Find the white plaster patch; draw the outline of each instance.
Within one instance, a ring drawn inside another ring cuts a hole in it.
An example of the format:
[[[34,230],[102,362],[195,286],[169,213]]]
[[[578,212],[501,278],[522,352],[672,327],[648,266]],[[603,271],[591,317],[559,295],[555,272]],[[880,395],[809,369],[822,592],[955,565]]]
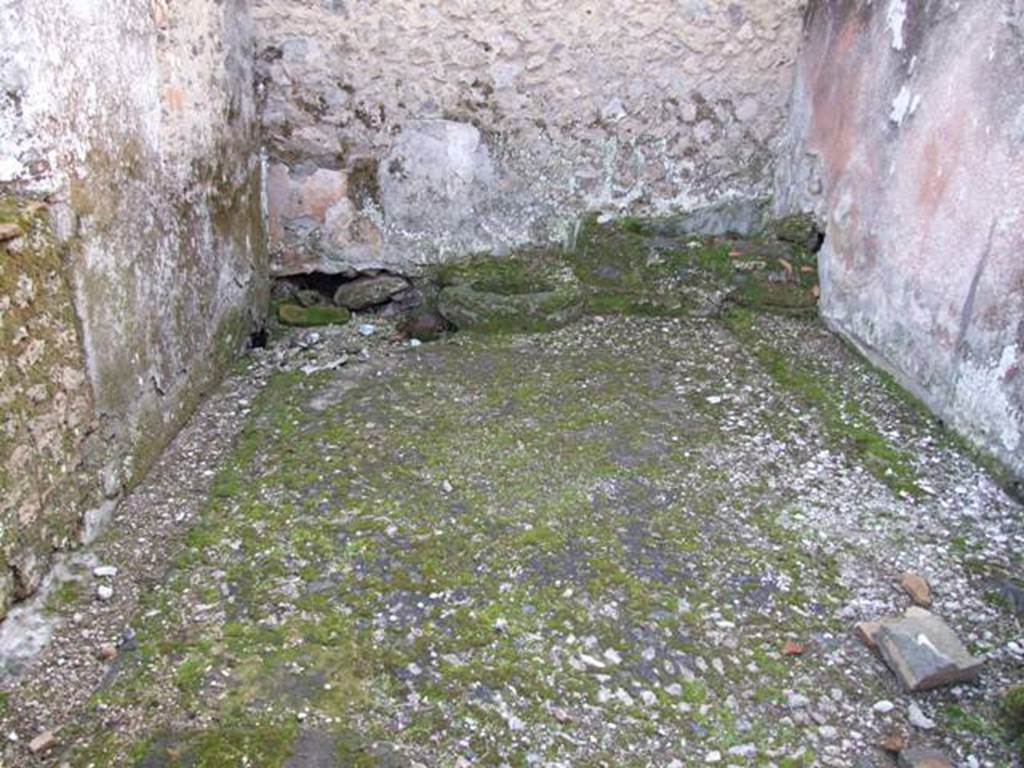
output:
[[[892,102],[891,109],[889,117],[890,121],[897,125],[901,125],[903,121],[911,111],[912,101],[912,94],[909,86],[904,85]]]
[[[954,411],[963,430],[969,433],[977,433],[978,427],[991,429],[996,439],[1009,455],[1015,455],[1024,440],[1024,426],[1021,422],[1021,414],[1015,410],[1001,384],[1009,372],[1021,362],[1023,353],[1015,344],[1004,347],[1000,361],[992,368],[981,367],[967,362],[962,368],[957,382]]]
[[[907,15],[906,0],[890,0],[887,15],[887,23],[892,35],[892,46],[896,51],[903,50],[905,44],[903,30]]]

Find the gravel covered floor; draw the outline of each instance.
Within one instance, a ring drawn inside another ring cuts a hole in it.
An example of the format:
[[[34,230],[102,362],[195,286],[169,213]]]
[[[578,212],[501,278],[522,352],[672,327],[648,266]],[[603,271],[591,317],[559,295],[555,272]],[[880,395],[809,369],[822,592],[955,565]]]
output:
[[[254,766],[679,765],[851,766],[896,764],[877,744],[895,733],[944,750],[961,765],[1004,766],[1021,764],[996,715],[1002,691],[1024,677],[1023,616],[999,588],[1023,573],[1024,512],[928,417],[814,321],[733,313],[720,320],[591,319],[543,336],[455,337],[416,348],[388,340],[386,327],[366,341],[352,328],[296,333],[251,359],[205,407],[97,546],[72,558],[38,605],[54,635],[41,654],[10,667],[1,704],[6,765]],[[909,569],[931,581],[937,612],[987,664],[979,683],[909,697],[886,668],[850,631],[856,622],[901,612],[910,602],[895,583]],[[53,747],[32,755],[29,740],[49,729]],[[95,565],[117,566],[114,577],[94,577]]]

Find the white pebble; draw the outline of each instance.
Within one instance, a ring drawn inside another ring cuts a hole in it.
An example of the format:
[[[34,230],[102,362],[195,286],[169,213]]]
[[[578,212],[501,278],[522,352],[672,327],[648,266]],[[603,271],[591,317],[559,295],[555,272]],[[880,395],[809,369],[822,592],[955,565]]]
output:
[[[926,716],[916,703],[911,703],[908,709],[908,717],[910,724],[922,730],[929,730],[935,727],[935,722]]]

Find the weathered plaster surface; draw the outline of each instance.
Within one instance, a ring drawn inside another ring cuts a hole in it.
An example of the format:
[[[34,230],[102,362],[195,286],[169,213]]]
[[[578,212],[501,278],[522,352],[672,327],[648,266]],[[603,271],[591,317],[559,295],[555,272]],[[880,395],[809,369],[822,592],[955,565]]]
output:
[[[274,271],[280,274],[385,267],[407,270],[454,253],[503,250],[522,243],[563,238],[570,223],[585,211],[656,213],[690,210],[725,201],[753,202],[770,196],[775,146],[783,124],[801,25],[801,0],[677,0],[600,2],[537,0],[411,3],[395,0],[374,3],[309,0],[255,0],[254,5],[270,174],[268,190]]]
[[[250,24],[243,0],[53,0],[0,0],[0,190],[43,201],[49,213],[62,254],[75,323],[62,314],[62,333],[75,335],[80,356],[68,355],[69,366],[82,371],[90,396],[90,434],[81,442],[82,460],[64,471],[84,473],[99,495],[111,500],[144,471],[243,341],[266,292]],[[36,553],[44,562],[50,550],[40,545]],[[17,510],[2,523],[19,520]],[[0,614],[8,597],[0,593]],[[20,527],[29,528],[22,509]]]
[[[886,3],[813,3],[799,65],[791,118],[792,144],[780,169],[778,202],[782,208],[815,207],[827,223],[828,239],[822,259],[823,312],[830,323],[894,372],[952,425],[1024,476],[1024,89],[1018,87],[1024,67],[1024,4],[1017,0],[915,4],[894,0]]]

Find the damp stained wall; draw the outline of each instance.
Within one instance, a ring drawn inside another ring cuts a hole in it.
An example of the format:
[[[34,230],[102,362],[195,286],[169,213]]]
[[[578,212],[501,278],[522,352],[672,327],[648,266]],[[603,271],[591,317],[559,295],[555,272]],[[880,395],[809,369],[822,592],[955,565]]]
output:
[[[777,205],[781,211],[815,209],[826,224],[827,238],[822,258],[822,312],[828,323],[896,376],[954,428],[1024,477],[1024,4],[1019,0],[948,1],[822,2],[812,2],[798,67],[786,150],[779,164]]]
[[[243,0],[0,0],[0,194],[12,210],[33,212],[24,232],[1,247],[0,337],[7,366],[3,381],[3,438],[0,448],[5,501],[0,507],[0,610],[35,589],[53,551],[89,534],[115,499],[141,476],[246,340],[255,318],[263,317],[267,286],[250,21]],[[19,363],[32,348],[41,348],[31,368]]]
[[[502,253],[521,243],[560,241],[584,212],[650,215],[714,208],[700,223],[705,230],[756,228],[772,188],[777,141],[782,130],[802,21],[800,0],[652,0],[481,0],[476,2],[307,0],[255,0],[253,7],[266,148],[273,271],[281,275],[317,271],[340,273],[384,267],[410,273],[425,263],[474,252]]]

